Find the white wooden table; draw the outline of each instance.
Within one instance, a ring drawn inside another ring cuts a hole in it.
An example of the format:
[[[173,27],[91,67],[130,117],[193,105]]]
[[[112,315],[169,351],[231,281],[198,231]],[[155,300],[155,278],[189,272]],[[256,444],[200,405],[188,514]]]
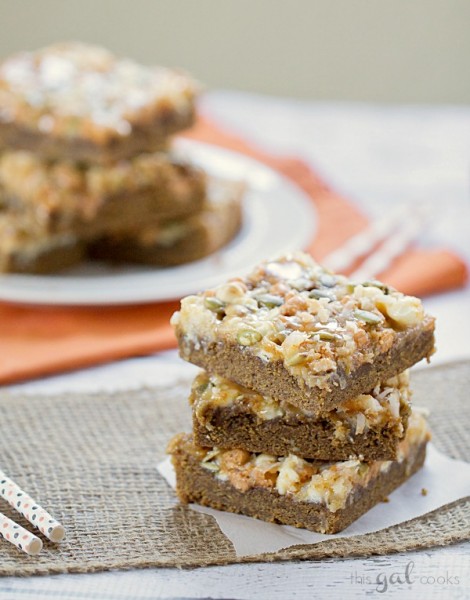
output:
[[[301,156],[312,163],[339,190],[356,201],[372,218],[381,215],[395,203],[426,199],[435,210],[436,218],[421,239],[422,244],[442,244],[456,249],[470,261],[470,108],[437,107],[433,108],[319,104],[231,93],[208,94],[202,106],[205,112],[271,151]],[[449,547],[381,557],[286,563],[238,565],[190,570],[164,569],[45,577],[0,579],[0,599],[56,597],[64,600],[82,598],[110,600],[129,598],[214,598],[265,599],[362,598],[369,595],[406,598],[470,598],[470,542]],[[181,362],[173,351],[146,358],[135,359],[12,387],[21,392],[49,393],[66,390],[122,389],[169,382],[191,366]],[[470,356],[470,321],[467,317],[470,292],[468,288],[426,299],[426,308],[438,318],[438,351],[434,363]]]

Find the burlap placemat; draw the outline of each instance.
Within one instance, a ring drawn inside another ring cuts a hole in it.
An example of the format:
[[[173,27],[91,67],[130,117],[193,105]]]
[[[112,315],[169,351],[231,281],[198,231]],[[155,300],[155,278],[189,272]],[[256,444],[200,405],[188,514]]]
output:
[[[470,500],[462,500],[425,516],[384,531],[364,536],[294,547],[274,554],[237,558],[231,544],[220,531],[212,517],[194,512],[178,505],[174,493],[156,471],[156,463],[163,458],[166,444],[172,434],[191,427],[186,398],[190,381],[184,381],[170,388],[150,389],[113,394],[41,396],[0,395],[0,466],[66,525],[68,536],[66,542],[58,546],[46,541],[43,553],[36,558],[23,555],[7,542],[0,542],[0,575],[28,575],[158,566],[202,566],[228,563],[381,554],[448,544],[470,538]],[[467,399],[470,386],[470,362],[460,362],[416,372],[412,381],[415,391],[415,403],[430,407],[435,446],[458,459],[470,460],[470,404]],[[0,510],[22,524],[30,526],[2,502]]]

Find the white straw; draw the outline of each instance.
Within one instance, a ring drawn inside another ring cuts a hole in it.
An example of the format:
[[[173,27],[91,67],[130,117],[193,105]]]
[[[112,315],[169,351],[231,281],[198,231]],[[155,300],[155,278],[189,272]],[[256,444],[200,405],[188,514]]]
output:
[[[424,226],[423,222],[416,218],[410,218],[403,226],[401,230],[397,232],[385,241],[379,249],[365,260],[357,270],[350,274],[351,278],[359,281],[379,275],[383,271],[388,268],[395,258],[401,255],[422,230]]]
[[[51,541],[57,543],[62,541],[65,536],[65,528],[14,482],[6,476],[4,472],[0,470],[0,497],[4,498],[14,509],[25,517],[31,524],[37,528]]]
[[[322,260],[322,264],[332,271],[342,272],[348,269],[356,260],[370,252],[376,245],[393,232],[405,219],[408,213],[407,207],[399,206],[383,217],[373,222],[364,230],[348,239],[342,246],[331,253]]]
[[[2,537],[27,554],[32,555],[37,555],[42,549],[43,545],[41,539],[25,529],[1,513],[0,514],[0,533]]]

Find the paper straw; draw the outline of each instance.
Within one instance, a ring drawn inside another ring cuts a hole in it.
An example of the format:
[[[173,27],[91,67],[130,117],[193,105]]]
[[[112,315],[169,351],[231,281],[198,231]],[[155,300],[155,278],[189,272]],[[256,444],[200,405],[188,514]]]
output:
[[[42,550],[43,544],[40,538],[39,538],[1,513],[0,514],[0,533],[4,539],[5,539],[27,554],[32,555],[37,555]]]
[[[6,476],[4,472],[0,470],[0,497],[4,498],[13,508],[27,519],[31,524],[37,528],[51,541],[57,543],[62,541],[65,536],[65,528],[38,504],[16,484]]]

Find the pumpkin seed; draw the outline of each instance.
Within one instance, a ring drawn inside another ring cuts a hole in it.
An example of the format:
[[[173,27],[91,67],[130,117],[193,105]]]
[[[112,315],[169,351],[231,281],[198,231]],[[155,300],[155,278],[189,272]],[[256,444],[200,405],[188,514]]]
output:
[[[325,298],[329,299],[330,301],[333,299],[331,293],[324,290],[317,289],[313,289],[309,294],[309,297],[312,298],[318,299]]]
[[[319,279],[320,283],[324,286],[330,288],[335,286],[337,282],[337,278],[334,276],[327,273],[323,274],[319,277]]]
[[[390,288],[381,282],[376,280],[369,280],[371,281],[366,281],[362,282],[362,286],[365,287],[375,287],[383,291],[385,295],[388,295],[390,291]]]
[[[238,343],[244,346],[250,346],[258,342],[262,339],[262,334],[256,330],[250,329],[245,329],[240,331],[237,335],[237,339]]]
[[[218,314],[223,314],[225,307],[225,303],[214,296],[210,296],[212,297],[206,297],[204,300],[204,307]]]
[[[197,386],[195,391],[198,395],[202,395],[208,388],[210,384],[209,383],[208,381],[204,383]]]
[[[270,294],[263,294],[261,295],[255,296],[255,298],[259,304],[268,308],[272,308],[280,306],[285,302],[282,297]]]
[[[369,311],[358,309],[356,309],[353,314],[357,319],[370,324],[378,324],[384,321],[383,317]]]

